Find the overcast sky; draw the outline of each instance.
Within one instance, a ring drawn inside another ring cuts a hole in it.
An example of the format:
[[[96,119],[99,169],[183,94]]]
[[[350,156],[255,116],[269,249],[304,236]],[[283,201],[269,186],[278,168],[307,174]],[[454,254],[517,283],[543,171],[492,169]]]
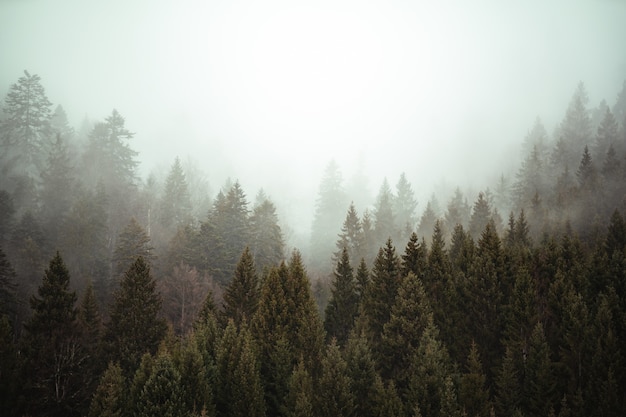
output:
[[[508,156],[514,154],[538,115],[550,133],[560,120],[579,81],[585,81],[593,107],[603,98],[612,106],[626,76],[626,2],[620,0],[518,1],[458,0],[422,1],[383,0],[377,1],[178,0],[174,1],[0,0],[0,91],[3,95],[25,70],[40,75],[51,102],[62,104],[76,129],[85,117],[102,121],[115,108],[126,118],[127,128],[137,133],[132,146],[142,154],[142,173],[171,164],[175,155],[193,157],[206,171],[215,189],[226,176],[238,177],[250,194],[263,185],[275,197],[277,186],[288,187],[293,201],[299,204],[314,198],[323,167],[334,157],[349,178],[359,157],[372,177],[372,193],[376,193],[384,174],[393,185],[404,170],[420,196],[431,194],[434,184],[482,184],[512,163]],[[295,191],[291,184],[301,181],[307,186]]]

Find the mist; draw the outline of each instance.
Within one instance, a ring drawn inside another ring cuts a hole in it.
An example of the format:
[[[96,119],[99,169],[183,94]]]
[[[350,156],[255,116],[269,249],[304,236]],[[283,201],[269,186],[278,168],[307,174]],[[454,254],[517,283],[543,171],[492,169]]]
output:
[[[372,199],[386,176],[393,185],[403,171],[414,186],[420,213],[435,190],[460,188],[475,191],[486,187],[502,175],[512,177],[520,162],[520,144],[539,116],[550,134],[556,128],[579,81],[584,81],[593,108],[603,99],[612,105],[626,75],[626,53],[624,49],[626,6],[621,1],[527,2],[518,5],[492,1],[402,2],[335,2],[237,1],[233,2],[169,1],[100,2],[28,0],[0,2],[0,91],[6,91],[25,69],[40,76],[50,101],[62,105],[76,131],[86,121],[102,121],[115,107],[126,120],[126,127],[136,134],[129,145],[139,152],[141,177],[155,174],[163,178],[174,157],[191,158],[206,174],[214,194],[228,178],[239,180],[251,199],[261,187],[275,200],[284,221],[300,233],[309,232],[319,180],[329,160],[336,160],[347,183],[360,166],[367,177]]]

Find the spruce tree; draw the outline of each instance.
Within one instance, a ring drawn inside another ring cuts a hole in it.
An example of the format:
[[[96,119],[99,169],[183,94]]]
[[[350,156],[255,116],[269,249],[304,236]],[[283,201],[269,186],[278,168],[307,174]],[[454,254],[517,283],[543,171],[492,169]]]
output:
[[[25,325],[26,334],[23,340],[23,349],[27,362],[27,372],[30,384],[27,384],[26,391],[33,400],[28,406],[28,412],[40,413],[45,411],[53,415],[79,415],[82,411],[82,402],[85,396],[81,364],[86,356],[80,343],[79,334],[76,320],[77,312],[75,305],[77,298],[76,293],[70,290],[70,278],[69,273],[58,251],[50,262],[36,295],[31,296],[30,303],[33,314]]]
[[[489,399],[489,391],[486,382],[486,378],[479,355],[477,345],[473,342],[471,345],[470,351],[467,358],[466,371],[462,374],[460,388],[459,399],[465,415],[475,417],[488,417],[491,409],[491,405]]]
[[[237,327],[244,321],[250,322],[256,310],[260,293],[259,282],[253,257],[250,250],[247,246],[242,254],[234,272],[233,277],[224,293],[224,315],[226,319],[233,319]]]
[[[265,271],[271,267],[279,264],[285,257],[285,246],[283,234],[278,219],[274,203],[265,197],[254,208],[250,218],[251,238],[250,243],[256,267],[260,273]]]
[[[374,232],[376,237],[376,241],[379,242],[390,239],[397,239],[397,231],[395,225],[395,215],[393,211],[393,203],[394,197],[388,182],[386,178],[385,178],[380,188],[376,201],[374,213]]]
[[[233,320],[230,319],[218,348],[217,359],[217,374],[218,378],[216,399],[217,411],[217,416],[243,416],[260,417],[265,416],[265,405],[256,348],[251,334],[245,325],[238,331]]]
[[[126,381],[120,367],[115,363],[111,362],[101,377],[97,388],[90,405],[88,417],[122,417],[130,414],[128,409]]]
[[[1,247],[0,248],[0,317],[6,315],[9,319],[12,322],[17,311],[17,292],[16,273]]]
[[[353,325],[358,312],[358,296],[352,269],[349,258],[348,249],[344,247],[341,257],[337,263],[332,284],[331,293],[331,298],[325,310],[324,328],[329,339],[335,338],[339,346],[345,345]]]
[[[402,259],[402,275],[405,276],[410,272],[419,278],[423,278],[427,268],[427,251],[423,244],[419,242],[417,234],[413,232],[410,237],[404,252],[401,257]]]
[[[162,302],[160,295],[156,292],[156,283],[144,258],[139,256],[126,272],[115,295],[115,299],[110,312],[110,321],[107,326],[106,337],[108,348],[109,360],[118,361],[126,375],[132,375],[139,365],[141,357],[145,353],[154,354],[165,335],[166,329],[165,321],[160,317],[160,313]]]
[[[299,361],[297,365],[294,369],[289,381],[289,392],[286,403],[286,407],[284,415],[287,417],[315,417],[313,403],[314,398],[313,391],[313,382],[310,375],[305,368],[303,361]]]
[[[401,266],[393,245],[391,239],[388,239],[385,247],[380,249],[372,270],[370,284],[369,282],[362,306],[362,314],[366,320],[368,337],[372,344],[372,347],[376,355],[380,352],[380,346],[384,324],[388,322],[391,314],[391,308],[394,303],[398,289],[402,280],[401,273]]]
[[[188,185],[183,168],[177,156],[166,178],[164,194],[161,202],[159,215],[160,219],[160,225],[166,229],[176,230],[176,228],[183,227],[191,222],[192,208]]]
[[[339,235],[339,238],[336,243],[337,250],[334,255],[334,257],[337,261],[341,259],[343,249],[345,248],[348,252],[349,258],[353,260],[359,259],[365,255],[363,252],[363,234],[362,225],[357,212],[353,203],[351,203]]]
[[[351,389],[351,382],[346,372],[348,366],[340,353],[339,347],[333,338],[327,348],[327,352],[321,363],[321,374],[316,391],[317,407],[317,415],[326,416],[349,417],[354,416],[355,403],[355,399]]]
[[[150,375],[143,386],[137,402],[135,405],[137,411],[136,416],[141,417],[161,416],[166,417],[184,417],[188,415],[185,411],[183,405],[183,398],[180,383],[181,378],[179,373],[175,368],[169,353],[163,352],[158,355],[155,361]]]
[[[118,237],[116,247],[113,256],[113,262],[115,265],[115,277],[119,278],[125,273],[138,257],[142,257],[147,262],[151,261],[156,257],[153,253],[154,248],[150,245],[150,238],[142,226],[137,221],[134,216],[122,231]]]
[[[389,321],[383,327],[380,355],[381,373],[384,378],[394,380],[400,393],[404,393],[408,386],[409,375],[407,372],[410,367],[411,361],[416,354],[425,328],[433,321],[433,313],[421,281],[414,273],[410,273],[403,279],[392,307]]]

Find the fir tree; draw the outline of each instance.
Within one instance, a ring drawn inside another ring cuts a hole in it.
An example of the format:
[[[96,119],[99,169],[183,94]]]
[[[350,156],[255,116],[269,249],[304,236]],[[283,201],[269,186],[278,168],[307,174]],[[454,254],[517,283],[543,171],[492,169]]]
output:
[[[224,316],[228,319],[233,319],[236,326],[240,325],[244,322],[250,322],[257,308],[259,297],[259,283],[253,258],[251,253],[248,247],[245,248],[236,267],[233,278],[224,293]]]
[[[139,365],[143,353],[155,353],[166,332],[166,324],[160,316],[162,301],[160,296],[156,291],[156,283],[144,258],[139,256],[126,272],[115,295],[115,299],[110,312],[110,320],[106,333],[106,338],[110,360],[118,361],[126,375],[131,375]]]
[[[187,182],[183,168],[178,157],[176,157],[166,179],[164,194],[161,202],[160,213],[160,223],[165,229],[183,227],[191,221],[192,206]]]
[[[396,239],[397,233],[395,226],[395,214],[393,211],[393,203],[394,197],[388,182],[386,178],[385,178],[380,188],[376,201],[374,213],[375,222],[374,223],[374,231],[378,242],[389,239]]]
[[[362,312],[367,323],[367,332],[375,354],[379,354],[380,344],[384,324],[388,322],[391,314],[391,307],[393,304],[402,279],[401,274],[401,266],[393,245],[391,239],[388,239],[385,247],[380,249],[372,270],[371,279],[364,297],[362,307]]]
[[[181,378],[179,373],[175,368],[167,351],[159,354],[155,361],[150,375],[143,386],[141,393],[135,406],[137,410],[136,417],[160,416],[169,417],[182,417],[187,415],[183,407],[183,401],[180,383]]]
[[[363,234],[362,225],[353,203],[351,203],[347,213],[336,244],[338,251],[333,255],[337,261],[341,258],[344,247],[348,252],[349,258],[353,260],[359,259],[363,256],[365,256],[362,249],[363,243]]]
[[[412,187],[410,183],[406,178],[405,173],[402,173],[396,185],[396,196],[393,201],[393,211],[395,214],[396,229],[400,231],[400,238],[406,239],[415,228],[415,212],[417,205]]]
[[[88,417],[122,417],[128,414],[127,405],[127,394],[126,381],[123,375],[122,370],[116,363],[110,363],[108,367],[102,375],[100,381],[90,405]]]
[[[343,346],[347,340],[354,323],[358,310],[358,297],[352,268],[350,265],[348,250],[344,248],[340,259],[337,264],[331,290],[331,298],[326,308],[325,313],[324,327],[328,338],[337,340],[338,345]]]
[[[113,261],[115,265],[115,276],[119,277],[124,274],[137,258],[142,257],[147,263],[154,259],[153,248],[150,244],[150,238],[142,227],[135,218],[132,218],[128,225],[123,229],[118,238],[116,248],[113,255]]]
[[[347,364],[341,356],[339,348],[333,339],[327,349],[327,352],[321,363],[322,371],[317,387],[316,393],[317,403],[317,415],[330,416],[345,417],[354,416],[355,400],[351,390],[351,382],[346,372],[347,368]]]
[[[310,375],[305,368],[303,361],[299,361],[290,378],[289,385],[289,392],[286,403],[285,417],[315,417],[313,403],[314,398],[313,393],[313,383]]]
[[[226,328],[218,349],[217,360],[218,380],[216,402],[218,416],[247,416],[256,417],[265,416],[265,405],[256,350],[252,336],[245,325],[238,332],[235,325],[231,319]]]
[[[409,272],[413,273],[416,277],[422,278],[426,272],[427,266],[427,251],[423,244],[419,242],[417,234],[413,232],[410,237],[404,253],[401,257],[402,259],[402,275],[407,276]]]
[[[477,346],[474,342],[472,342],[466,365],[466,370],[461,377],[460,391],[459,398],[465,415],[476,417],[488,417],[491,409],[489,391],[486,384],[486,379],[480,359]]]
[[[258,271],[264,271],[271,267],[279,264],[285,257],[284,253],[285,247],[283,233],[279,224],[275,205],[268,198],[264,198],[261,202],[254,207],[250,220],[251,236],[251,248],[254,256],[254,260]]]
[[[0,248],[0,317],[6,315],[12,322],[16,313],[17,305],[17,292],[16,273],[1,247]]]

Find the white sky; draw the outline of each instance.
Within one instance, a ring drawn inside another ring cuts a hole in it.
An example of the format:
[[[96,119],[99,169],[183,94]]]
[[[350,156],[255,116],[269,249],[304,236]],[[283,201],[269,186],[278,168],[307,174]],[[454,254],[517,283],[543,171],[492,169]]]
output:
[[[227,176],[239,179],[252,200],[258,187],[265,187],[280,205],[277,188],[282,186],[293,205],[312,204],[323,168],[332,157],[343,167],[344,176],[349,178],[358,156],[363,157],[372,180],[372,193],[376,193],[385,174],[393,186],[404,170],[419,195],[422,210],[436,183],[482,186],[518,161],[509,160],[538,115],[550,133],[561,119],[579,80],[586,83],[594,107],[603,97],[612,105],[626,75],[626,2],[620,0],[548,1],[444,0],[440,1],[252,0],[93,1],[85,0],[0,0],[0,94],[26,70],[40,75],[51,102],[62,104],[77,129],[85,116],[101,121],[116,107],[136,134],[133,147],[141,152],[144,173],[171,164],[175,156],[192,156],[206,171],[215,190]]]

